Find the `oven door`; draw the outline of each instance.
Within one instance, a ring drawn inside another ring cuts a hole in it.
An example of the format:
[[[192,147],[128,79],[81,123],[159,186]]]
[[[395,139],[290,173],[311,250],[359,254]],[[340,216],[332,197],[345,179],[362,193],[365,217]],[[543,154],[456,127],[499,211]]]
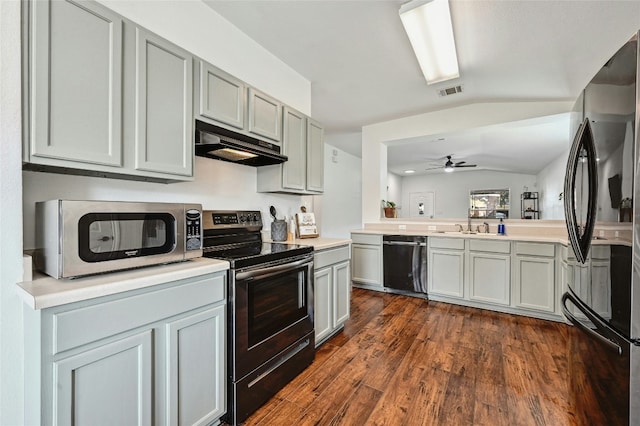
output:
[[[263,265],[235,271],[232,291],[233,319],[231,338],[234,352],[232,371],[233,380],[237,381],[313,331],[313,257],[307,255],[273,264]]]

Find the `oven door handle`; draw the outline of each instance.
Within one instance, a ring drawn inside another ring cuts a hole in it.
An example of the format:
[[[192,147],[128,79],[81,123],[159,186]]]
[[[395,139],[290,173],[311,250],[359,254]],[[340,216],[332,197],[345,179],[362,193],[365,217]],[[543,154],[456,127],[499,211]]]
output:
[[[299,268],[301,266],[307,265],[312,268],[313,263],[313,259],[302,259],[297,261],[269,267],[262,267],[246,271],[237,272],[235,276],[236,280],[250,280],[266,278],[278,274],[282,272]]]

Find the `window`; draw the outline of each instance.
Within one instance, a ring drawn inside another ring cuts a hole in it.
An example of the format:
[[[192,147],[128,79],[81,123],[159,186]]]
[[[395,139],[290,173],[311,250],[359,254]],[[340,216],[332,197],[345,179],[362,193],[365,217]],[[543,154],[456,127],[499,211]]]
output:
[[[469,217],[473,218],[506,219],[509,217],[510,200],[510,189],[489,189],[487,190],[474,190],[470,191],[470,200]]]

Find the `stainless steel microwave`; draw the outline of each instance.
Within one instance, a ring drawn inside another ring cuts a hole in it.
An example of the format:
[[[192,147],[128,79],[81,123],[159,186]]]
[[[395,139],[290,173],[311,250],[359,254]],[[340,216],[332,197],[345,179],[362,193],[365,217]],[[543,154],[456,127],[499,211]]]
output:
[[[52,200],[36,203],[36,268],[55,278],[67,278],[180,261],[202,256],[202,205],[196,204]]]

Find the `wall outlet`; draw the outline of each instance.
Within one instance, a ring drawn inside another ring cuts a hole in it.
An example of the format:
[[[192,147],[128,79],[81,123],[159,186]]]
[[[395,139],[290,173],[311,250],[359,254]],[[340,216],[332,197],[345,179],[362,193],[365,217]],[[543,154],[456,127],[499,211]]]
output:
[[[434,225],[428,225],[427,230],[432,231],[436,231],[436,226]]]
[[[406,225],[404,225],[400,224],[399,226],[399,230],[406,230]]]

